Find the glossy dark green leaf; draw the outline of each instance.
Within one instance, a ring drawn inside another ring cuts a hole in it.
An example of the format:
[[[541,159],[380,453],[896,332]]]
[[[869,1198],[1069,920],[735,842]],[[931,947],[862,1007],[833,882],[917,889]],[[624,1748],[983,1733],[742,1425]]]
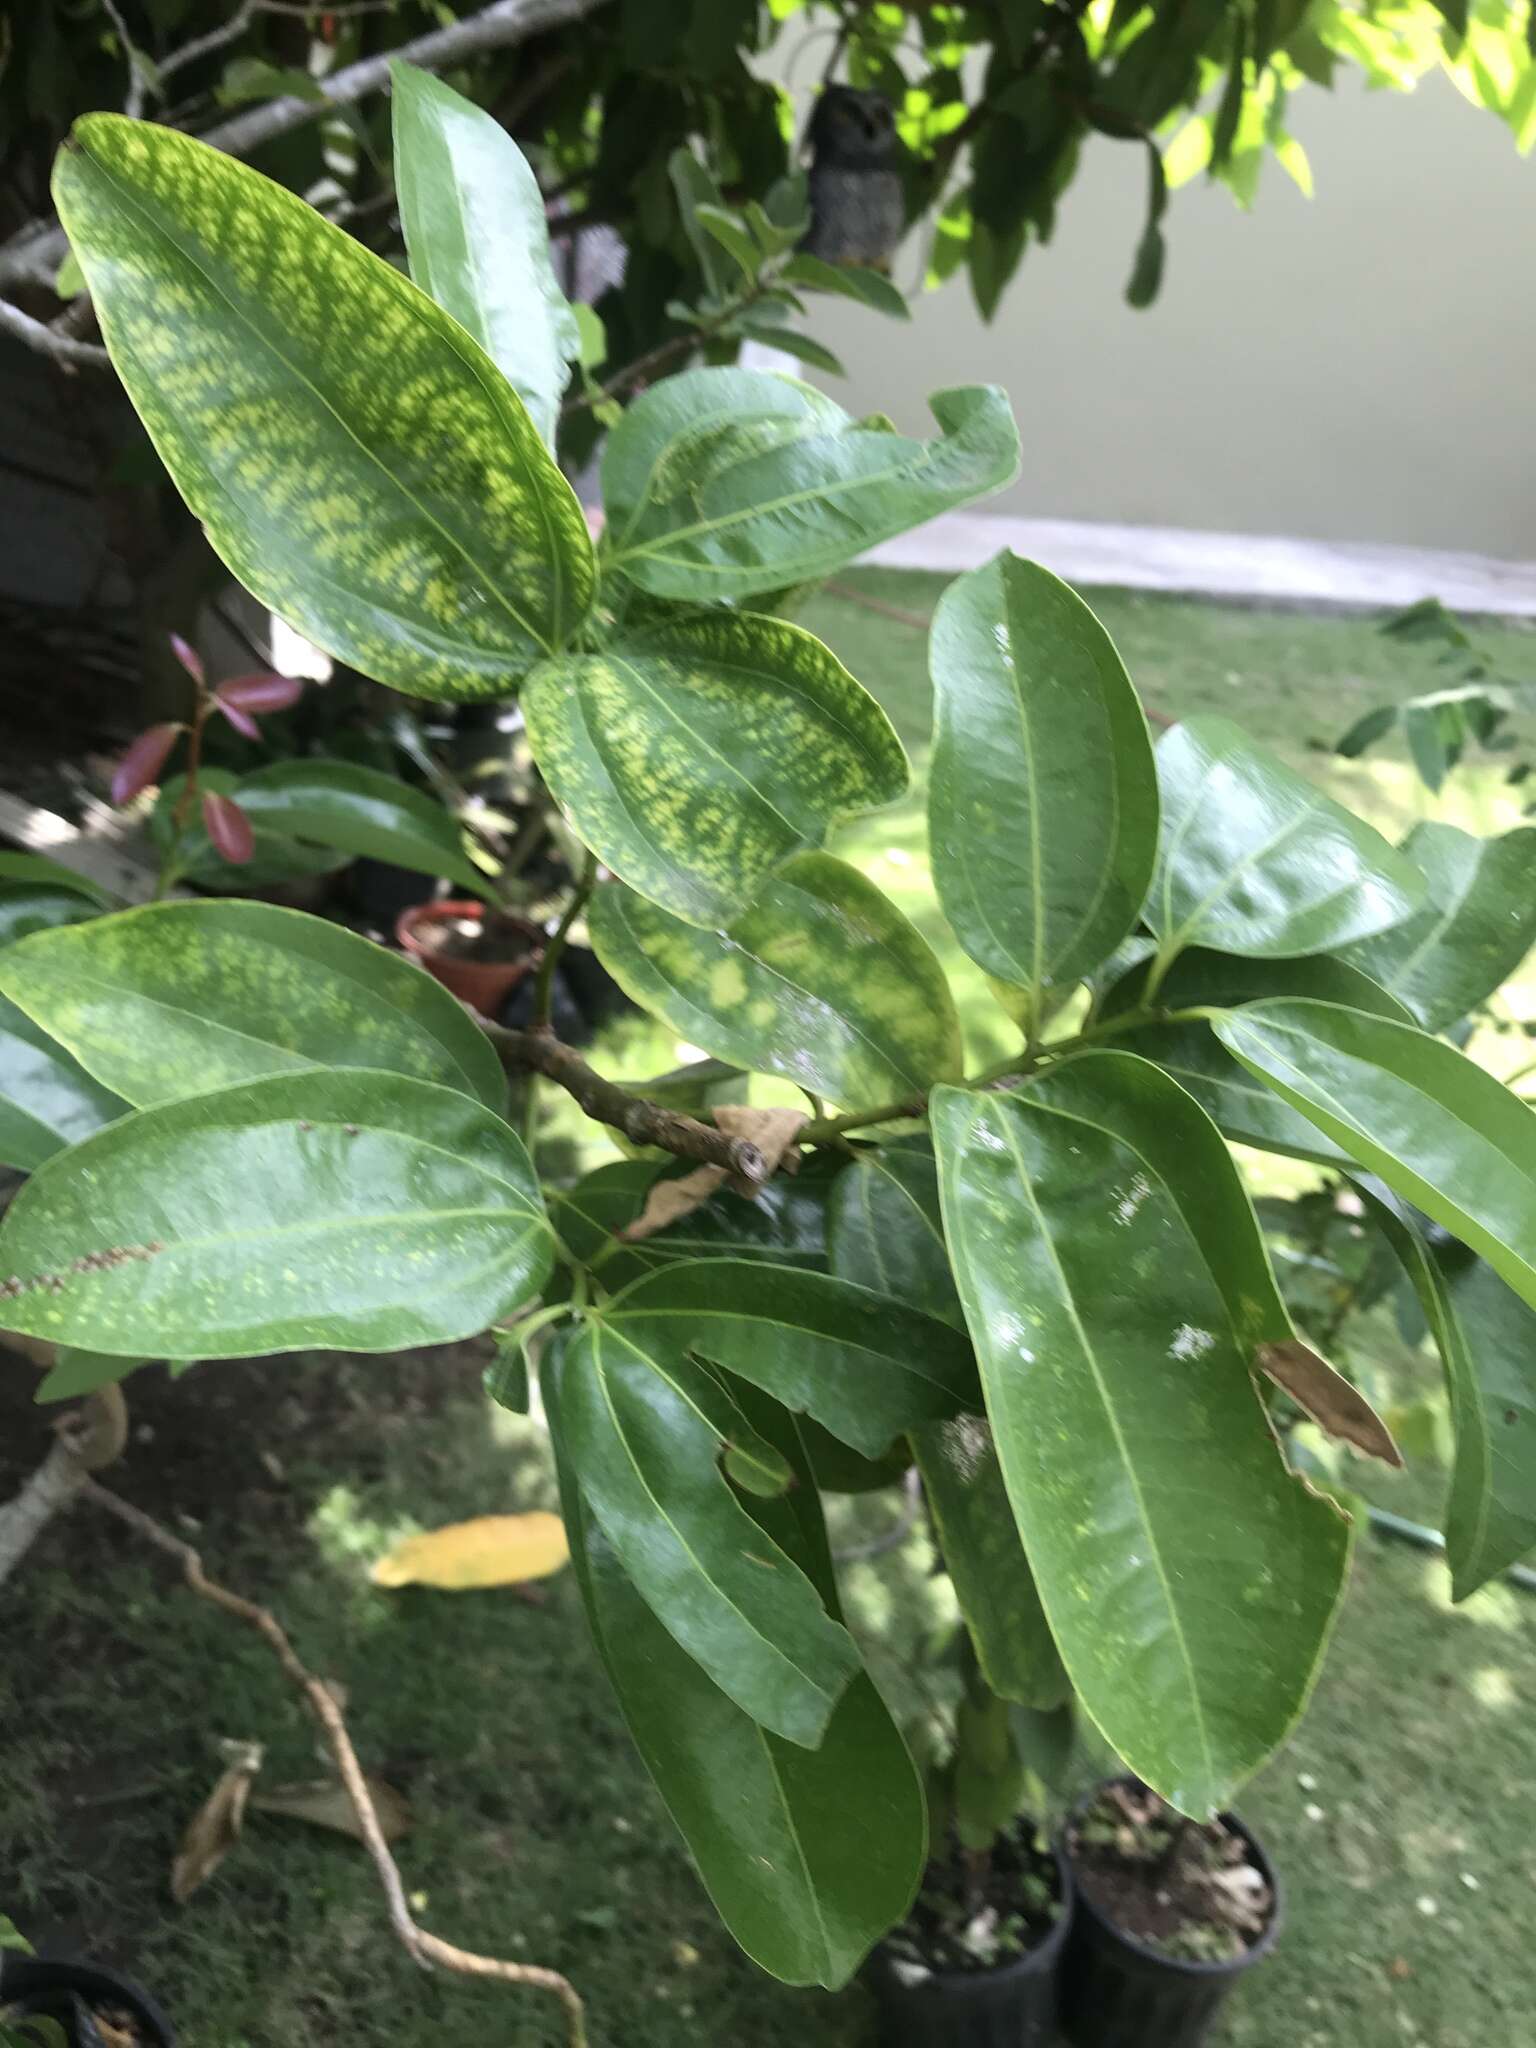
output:
[[[428,72],[400,61],[391,63],[395,180],[412,278],[475,339],[517,392],[546,442],[553,441],[560,399],[580,343],[575,317],[557,282],[550,254],[544,197],[531,167],[501,123]]]
[[[54,1364],[37,1387],[33,1400],[40,1405],[80,1397],[105,1385],[121,1381],[146,1361],[141,1358],[116,1356],[60,1346]]]
[[[1203,1815],[1220,1806],[1290,1731],[1310,1689],[1342,1586],[1349,1530],[1336,1510],[1287,1473],[1249,1378],[1250,1339],[1237,1330],[1202,1235],[1220,1201],[1179,1163],[1173,1185],[1142,1145],[1146,1127],[1179,1091],[1144,1062],[1091,1053],[1011,1096],[941,1088],[931,1102],[946,1231],[978,1355],[1001,1467],[1052,1633],[1084,1707],[1128,1764],[1183,1811]]]
[[[1157,876],[1143,913],[1167,957],[1193,944],[1244,955],[1279,957],[1329,951],[1400,922],[1417,908],[1425,896],[1425,882],[1411,862],[1371,828],[1262,748],[1227,719],[1206,716],[1187,721],[1165,734],[1156,748],[1163,814]]]
[[[813,1585],[740,1504],[720,1468],[725,1447],[751,1455],[761,1443],[708,1370],[692,1362],[671,1333],[653,1328],[636,1341],[623,1326],[595,1319],[563,1348],[559,1370],[561,1425],[586,1500],[628,1576],[658,1619],[731,1699],[763,1727],[805,1747],[816,1747],[860,1660],[848,1632],[827,1614]]]
[[[930,644],[935,713],[928,816],[934,883],[945,915],[967,953],[993,975],[1031,993],[1037,1005],[1050,986],[1075,982],[1105,959],[1133,927],[1150,884],[1158,841],[1158,780],[1145,718],[1113,642],[1083,600],[1045,569],[1007,553],[952,583],[935,612]]]
[[[1261,1150],[1329,1166],[1350,1165],[1352,1156],[1285,1102],[1234,1058],[1203,1021],[1173,1024],[1155,1023],[1130,1029],[1115,1043],[1159,1065],[1190,1093],[1227,1138]]]
[[[25,884],[0,884],[0,950],[34,933],[88,920],[101,914],[99,907],[87,897],[66,888]]]
[[[1355,721],[1335,744],[1334,751],[1343,758],[1357,758],[1393,729],[1398,719],[1398,706],[1384,705],[1372,708]]]
[[[594,584],[591,545],[582,509],[514,390],[465,329],[399,272],[281,186],[175,128],[96,114],[82,118],[56,162],[53,195],[88,283],[112,360],[159,453],[214,548],[243,584],[320,646],[371,676],[422,697],[456,700],[502,695],[531,664],[564,643],[588,609]]]
[[[1451,1045],[1405,1026],[1319,1002],[1277,1001],[1226,1013],[1214,1020],[1215,1032],[1238,1060],[1358,1162],[1485,1257],[1522,1297],[1536,1306],[1536,1113]]]
[[[552,1265],[552,1237],[526,1152],[509,1126],[461,1093],[374,1070],[334,1069],[275,1075],[129,1115],[42,1166],[15,1198],[0,1233],[0,1325],[97,1352],[171,1358],[237,1357],[320,1347],[372,1352],[453,1341],[478,1333],[537,1293]]]
[[[191,900],[150,905],[31,938],[0,957],[0,990],[64,1045],[95,1078],[141,1108],[261,1075],[316,1066],[378,1067],[474,1094],[493,1108],[504,1104],[506,1083],[496,1056],[461,1005],[421,970],[344,928],[303,913],[250,902]]]
[[[927,1315],[829,1275],[756,1261],[711,1259],[666,1264],[602,1303],[601,1318],[646,1351],[669,1343],[722,1365],[797,1413],[808,1413],[843,1441],[868,1456],[879,1457],[902,1430],[949,1415],[976,1399],[975,1365],[963,1334]]]
[[[93,879],[49,857],[38,854],[0,850],[0,886],[20,885],[65,891],[84,898],[102,910],[117,907],[116,898]]]
[[[750,903],[770,872],[789,856],[821,842],[836,819],[893,801],[906,791],[909,770],[900,742],[881,708],[818,639],[781,619],[724,610],[679,612],[592,655],[569,656],[539,666],[521,693],[529,738],[545,780],[581,837],[624,882],[692,924],[727,925]]]
[[[450,813],[434,798],[385,773],[340,760],[302,759],[280,762],[240,779],[232,793],[255,827],[282,837],[312,842],[355,856],[366,856],[455,882],[480,896],[488,889],[487,875],[466,857],[463,834]]]
[[[1438,1032],[1467,1014],[1515,973],[1536,940],[1536,827],[1523,827],[1496,838],[1478,839],[1447,824],[1423,821],[1411,831],[1402,848],[1424,874],[1429,890],[1425,904],[1405,922],[1351,948],[1347,958],[1393,991],[1425,1028]]]
[[[879,426],[857,421],[813,388],[787,378],[731,368],[704,368],[660,381],[631,405],[609,438],[603,460],[603,491],[615,564],[627,577],[660,596],[711,599],[748,596],[824,576],[882,540],[1006,484],[1018,467],[1018,432],[1005,396],[996,386],[973,386],[937,393],[930,402],[942,436],[925,444]]]
[[[1454,1600],[1462,1600],[1536,1547],[1536,1313],[1481,1260],[1457,1246],[1433,1249],[1416,1213],[1379,1184],[1364,1188],[1371,1215],[1386,1234],[1406,1270],[1444,1364],[1455,1435],[1455,1453],[1444,1530]]]
[[[1042,1711],[1057,1708],[1071,1690],[1021,1541],[989,1423],[981,1415],[965,1414],[913,1431],[911,1437],[937,1541],[986,1682],[998,1696]]]
[[[836,1176],[828,1206],[828,1245],[833,1273],[957,1325],[963,1320],[944,1239],[935,1162],[929,1140],[920,1138],[866,1148]]]
[[[341,850],[295,839],[264,826],[254,826],[252,858],[242,863],[229,862],[211,843],[198,806],[178,826],[176,816],[185,787],[185,777],[177,775],[162,785],[149,821],[150,836],[163,858],[167,858],[172,880],[193,882],[202,890],[245,896],[334,872],[347,865],[349,856]],[[240,780],[234,773],[204,765],[198,780],[203,791],[234,797]]]
[[[908,1910],[928,1852],[922,1788],[899,1734],[868,1676],[860,1672],[842,1697],[819,1749],[809,1751],[765,1732],[732,1702],[657,1621],[631,1583],[582,1499],[562,1421],[558,1361],[544,1375],[573,1563],[597,1646],[637,1747],[694,1859],[710,1897],[735,1939],[762,1968],[790,1983],[839,1987],[849,1979],[875,1940]],[[835,1602],[815,1492],[801,1458],[802,1482],[793,1495],[805,1534],[795,1560]]]
[[[592,940],[601,960],[626,993],[685,1040],[741,1067],[784,1077],[840,1105],[865,1105],[922,1095],[935,1079],[955,1077],[963,1062],[959,1020],[942,970],[927,943],[889,899],[857,869],[824,853],[807,853],[790,860],[764,884],[754,903],[727,930],[705,931],[618,885],[600,890],[588,911]]]
[[[1266,959],[1227,954],[1194,947],[1180,954],[1159,985],[1156,1007],[1169,1010],[1206,1006],[1226,1008],[1279,997],[1302,997],[1328,1002],[1409,1024],[1416,1020],[1403,1002],[1361,967],[1328,955]],[[1150,962],[1142,959],[1109,988],[1098,1007],[1103,1021],[1143,1007]]]
[[[883,274],[866,266],[831,262],[804,252],[793,257],[778,273],[779,278],[788,284],[847,297],[894,318],[909,319],[911,310],[900,290]]]
[[[52,1155],[127,1112],[128,1104],[94,1080],[67,1050],[10,1001],[0,995],[0,1164],[30,1173]]]

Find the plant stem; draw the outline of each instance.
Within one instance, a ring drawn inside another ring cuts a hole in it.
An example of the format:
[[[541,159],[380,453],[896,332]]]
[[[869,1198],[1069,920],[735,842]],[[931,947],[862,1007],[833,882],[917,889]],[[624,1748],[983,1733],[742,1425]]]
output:
[[[764,295],[767,286],[760,278],[735,295],[709,321],[654,346],[605,382],[567,401],[561,408],[560,417],[564,419],[624,394],[639,380],[650,376],[704,344]]]

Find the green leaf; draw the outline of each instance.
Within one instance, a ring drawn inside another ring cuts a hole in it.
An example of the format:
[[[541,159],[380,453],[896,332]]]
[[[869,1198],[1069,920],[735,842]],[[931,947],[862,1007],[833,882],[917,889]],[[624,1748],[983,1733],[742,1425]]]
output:
[[[808,1751],[767,1733],[729,1700],[659,1623],[629,1581],[580,1495],[563,1424],[559,1364],[551,1364],[544,1377],[573,1564],[599,1651],[640,1755],[687,1844],[713,1903],[736,1940],[761,1967],[788,1983],[839,1987],[847,1982],[876,1938],[908,1911],[928,1852],[922,1789],[900,1736],[868,1676],[860,1672],[842,1697],[819,1749]],[[770,1530],[818,1585],[835,1612],[835,1595],[815,1493],[803,1455],[795,1459],[803,1481],[793,1494],[800,1529],[784,1528],[781,1503]]]
[[[85,921],[101,915],[99,907],[88,898],[69,889],[31,884],[0,885],[0,951],[31,934]]]
[[[161,788],[149,821],[150,838],[163,857],[175,854],[170,868],[176,879],[191,881],[206,890],[242,896],[337,871],[348,863],[348,855],[334,849],[302,842],[262,827],[253,828],[254,847],[250,861],[231,863],[211,844],[198,808],[194,808],[179,828],[175,820],[187,779],[179,774],[169,779]],[[240,779],[232,772],[204,765],[199,774],[200,789],[234,797]]]
[[[21,1189],[0,1232],[0,1318],[8,1327],[90,1350],[171,1359],[237,1357],[322,1347],[372,1352],[460,1340],[483,1330],[538,1292],[552,1268],[552,1237],[525,1150],[506,1124],[463,1094],[376,1070],[332,1069],[268,1077],[131,1114],[50,1161]]]
[[[1114,645],[1087,605],[1065,584],[1037,565],[1006,552],[952,584],[936,610],[929,647],[936,709],[928,813],[934,883],[945,915],[967,953],[990,973],[1032,993],[1037,1004],[1051,985],[1071,984],[1104,960],[1133,926],[1151,881],[1158,837],[1157,777],[1144,715]]]
[[[724,255],[720,244],[704,227],[698,216],[701,208],[723,209],[722,195],[711,173],[687,147],[678,147],[668,159],[667,170],[677,201],[679,216],[702,273],[706,292],[718,300],[727,296],[737,284],[735,271]]]
[[[290,193],[229,156],[169,127],[92,114],[79,121],[55,165],[54,198],[91,290],[108,350],[157,450],[215,549],[244,585],[324,649],[375,678],[423,697],[454,700],[503,695],[532,662],[564,643],[590,605],[594,572],[583,512],[518,397],[472,338],[420,289]]]
[[[505,1102],[505,1079],[489,1042],[446,990],[414,966],[342,927],[300,912],[244,901],[189,900],[154,904],[34,937],[0,957],[0,990],[62,1043],[91,1075],[142,1108],[262,1075],[317,1066],[376,1067],[473,1094],[493,1108]]]
[[[958,1075],[963,1061],[959,1022],[942,970],[926,942],[884,895],[856,869],[824,853],[809,853],[791,860],[765,883],[755,902],[728,931],[703,931],[617,885],[599,890],[589,910],[589,930],[597,955],[627,994],[684,1040],[751,1071],[777,1074],[845,1106],[920,1097],[934,1080]]]
[[[881,1456],[898,1433],[919,1423],[948,1416],[976,1398],[975,1368],[969,1345],[958,1331],[921,1312],[829,1275],[739,1258],[667,1263],[602,1303],[601,1320],[648,1353],[664,1345],[695,1353],[734,1372],[797,1414],[806,1413],[867,1458]]]
[[[1389,704],[1375,707],[1356,720],[1335,744],[1334,752],[1344,758],[1355,758],[1361,755],[1393,729],[1398,721],[1398,706]]]
[[[1160,983],[1156,1004],[1170,1010],[1201,1006],[1228,1008],[1278,997],[1303,997],[1337,1004],[1410,1025],[1415,1020],[1405,1004],[1360,966],[1329,955],[1265,959],[1226,954],[1203,948],[1190,948],[1178,957]],[[1103,1021],[1142,1007],[1151,962],[1138,960],[1104,995],[1098,1012]]]
[[[1329,1139],[1318,1127],[1285,1103],[1232,1056],[1204,1022],[1140,1025],[1117,1042],[1126,1050],[1152,1061],[1173,1077],[1196,1100],[1226,1138],[1265,1151],[1328,1166],[1348,1166],[1353,1156]]]
[[[1226,718],[1200,716],[1165,734],[1156,749],[1163,813],[1158,873],[1143,913],[1167,957],[1194,943],[1237,954],[1278,957],[1328,951],[1403,921],[1423,902],[1425,884],[1412,863],[1363,822],[1261,748]]]
[[[117,908],[117,899],[92,879],[49,857],[36,854],[0,851],[0,884],[19,884],[57,889],[77,894],[103,909]]]
[[[1323,1003],[1275,1000],[1217,1016],[1213,1029],[1236,1058],[1352,1157],[1485,1257],[1522,1298],[1536,1306],[1536,1113],[1449,1044],[1402,1025]]]
[[[412,278],[471,334],[517,392],[544,439],[552,444],[570,359],[581,353],[576,318],[557,282],[551,259],[543,193],[523,154],[500,123],[428,72],[398,60],[391,62],[396,187]]]
[[[1445,1514],[1445,1539],[1454,1601],[1463,1600],[1536,1546],[1536,1314],[1483,1262],[1456,1246],[1432,1250],[1417,1213],[1377,1183],[1363,1187],[1370,1214],[1392,1244],[1412,1284],[1444,1365],[1455,1434],[1455,1454]]]
[[[831,1269],[835,1274],[959,1326],[963,1319],[943,1234],[936,1169],[930,1142],[925,1137],[866,1148],[836,1176],[828,1206],[827,1232]]]
[[[744,337],[783,351],[809,366],[835,376],[845,376],[847,372],[842,360],[831,350],[813,337],[765,320],[743,315],[732,322],[732,331]]]
[[[694,207],[693,219],[733,258],[747,283],[755,282],[764,257],[756,243],[737,216],[722,206],[705,203]]]
[[[355,856],[365,856],[452,881],[480,896],[487,890],[487,876],[466,857],[461,829],[439,801],[389,774],[341,760],[297,759],[275,763],[241,779],[232,793],[256,829],[315,843]]]
[[[550,788],[582,838],[623,881],[691,923],[721,927],[747,907],[770,872],[791,854],[818,843],[840,817],[894,801],[906,791],[909,770],[901,745],[880,706],[816,637],[778,618],[721,610],[679,613],[591,655],[568,656],[535,669],[521,697],[531,745]]]
[[[1004,394],[995,387],[973,386],[937,393],[930,404],[943,436],[926,445],[857,421],[811,387],[790,379],[730,368],[703,368],[661,381],[629,407],[603,452],[603,488],[615,565],[643,588],[662,596],[706,598],[743,597],[826,575],[882,540],[995,489],[1010,480],[1018,463],[1018,432]]]
[[[1347,958],[1396,993],[1424,1027],[1438,1032],[1470,1012],[1512,977],[1536,941],[1536,827],[1523,827],[1496,838],[1478,839],[1447,824],[1423,821],[1410,832],[1403,849],[1425,876],[1429,892],[1423,907],[1401,924],[1351,948]]]
[[[861,265],[833,263],[808,253],[799,253],[777,273],[783,282],[847,297],[888,316],[901,319],[910,319],[910,307],[899,289],[882,273]]]
[[[1145,1062],[1089,1053],[1009,1097],[942,1088],[931,1101],[945,1224],[1007,1488],[1053,1635],[1084,1707],[1128,1765],[1181,1810],[1203,1817],[1218,1808],[1289,1732],[1308,1696],[1343,1582],[1349,1529],[1336,1510],[1287,1473],[1249,1378],[1251,1339],[1235,1328],[1204,1237],[1221,1195],[1198,1184],[1206,1154],[1185,1167],[1170,1141],[1177,1182],[1164,1178],[1165,1159],[1142,1146],[1179,1091]]]
[[[58,1350],[55,1364],[39,1384],[34,1396],[35,1403],[45,1404],[83,1396],[105,1385],[120,1381],[146,1362],[142,1357],[121,1357],[62,1346]]]
[[[495,1355],[491,1364],[485,1368],[482,1379],[486,1393],[497,1405],[513,1413],[526,1415],[529,1411],[531,1398],[529,1366],[524,1334],[518,1325],[509,1330],[496,1332]]]
[[[25,1012],[0,995],[0,1164],[28,1173],[41,1166],[46,1159],[125,1113],[129,1105],[94,1080],[66,1049],[36,1025]]]
[[[812,1583],[743,1508],[719,1469],[725,1446],[750,1451],[761,1443],[717,1381],[688,1358],[674,1331],[653,1327],[639,1340],[604,1320],[593,1320],[562,1351],[559,1369],[561,1424],[587,1502],[628,1576],[658,1619],[736,1705],[767,1730],[813,1749],[861,1660],[846,1630],[828,1616]]]
[[[990,1424],[980,1415],[964,1414],[912,1431],[912,1441],[937,1541],[987,1685],[999,1696],[1039,1710],[1055,1709],[1069,1696],[1071,1686],[1051,1632],[1012,1511]]]

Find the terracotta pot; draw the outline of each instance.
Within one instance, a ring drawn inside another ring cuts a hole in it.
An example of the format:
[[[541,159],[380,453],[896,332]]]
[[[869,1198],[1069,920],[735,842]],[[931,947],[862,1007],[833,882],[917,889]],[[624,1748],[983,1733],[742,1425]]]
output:
[[[394,932],[400,948],[454,994],[485,1016],[496,1017],[511,990],[535,969],[541,959],[544,933],[532,923],[519,919],[505,919],[509,946],[523,944],[525,949],[517,958],[489,961],[460,958],[422,942],[421,929],[433,925],[483,920],[485,907],[473,900],[447,900],[414,905],[399,913]]]

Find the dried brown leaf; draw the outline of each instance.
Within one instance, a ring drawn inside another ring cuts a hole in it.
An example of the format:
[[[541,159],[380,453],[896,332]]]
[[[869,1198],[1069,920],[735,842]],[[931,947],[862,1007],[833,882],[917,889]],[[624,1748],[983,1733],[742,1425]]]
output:
[[[171,1869],[171,1893],[177,1904],[184,1904],[213,1873],[238,1841],[251,1785],[261,1766],[263,1752],[260,1744],[248,1743],[228,1746],[234,1757],[212,1792],[186,1828]]]
[[[699,1209],[727,1182],[749,1199],[759,1191],[760,1183],[745,1183],[730,1175],[724,1167],[703,1165],[680,1177],[659,1180],[650,1187],[640,1215],[619,1234],[626,1242],[646,1239]],[[712,1112],[716,1125],[726,1134],[755,1144],[764,1159],[764,1179],[781,1169],[790,1173],[798,1172],[799,1158],[793,1142],[807,1119],[803,1112],[788,1108],[755,1108],[747,1105],[720,1104]]]
[[[727,1178],[726,1170],[720,1166],[701,1165],[683,1176],[659,1180],[650,1186],[640,1215],[619,1234],[627,1241],[638,1241],[649,1237],[695,1211],[715,1194]]]
[[[343,1785],[337,1779],[320,1779],[252,1791],[249,1801],[251,1810],[291,1818],[363,1839],[353,1805]],[[369,1777],[366,1782],[386,1842],[395,1840],[413,1825],[414,1815],[406,1797],[384,1781]]]
[[[1365,1397],[1317,1353],[1297,1338],[1286,1342],[1260,1345],[1257,1354],[1258,1367],[1290,1396],[1325,1433],[1390,1466],[1400,1469],[1404,1462],[1389,1429]]]

